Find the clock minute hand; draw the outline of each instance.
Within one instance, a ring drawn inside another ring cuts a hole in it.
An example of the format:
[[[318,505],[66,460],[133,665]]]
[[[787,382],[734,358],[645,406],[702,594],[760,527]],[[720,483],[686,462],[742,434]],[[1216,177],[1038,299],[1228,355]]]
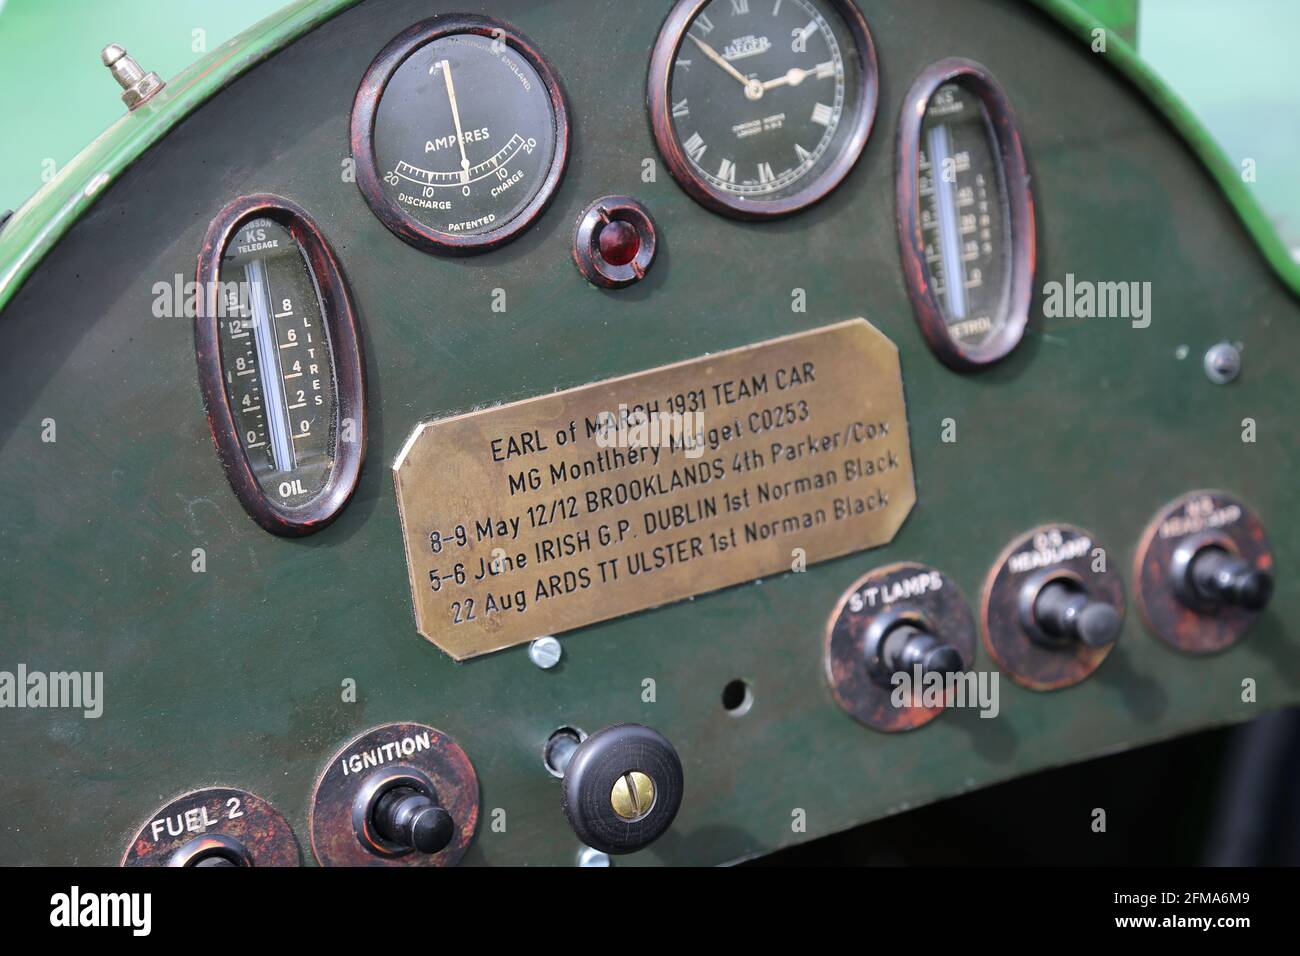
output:
[[[740,72],[711,46],[688,32],[689,37],[701,50],[706,56],[744,86],[748,95],[752,95],[751,90],[756,88],[761,96],[761,86],[756,81],[752,81]]]

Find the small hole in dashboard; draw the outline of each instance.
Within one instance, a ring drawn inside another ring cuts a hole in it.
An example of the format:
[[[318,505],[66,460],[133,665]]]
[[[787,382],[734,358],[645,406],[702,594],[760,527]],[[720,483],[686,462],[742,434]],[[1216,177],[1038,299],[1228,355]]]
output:
[[[722,692],[721,698],[724,709],[733,716],[742,716],[748,713],[753,704],[753,695],[751,687],[745,680],[735,679],[726,684]]]

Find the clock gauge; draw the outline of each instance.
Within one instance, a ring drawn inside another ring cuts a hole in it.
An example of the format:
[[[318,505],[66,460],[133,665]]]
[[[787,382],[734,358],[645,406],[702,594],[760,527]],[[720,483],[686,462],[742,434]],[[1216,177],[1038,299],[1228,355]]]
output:
[[[843,181],[862,153],[874,120],[878,95],[878,69],[873,42],[866,22],[852,0],[679,0],[666,20],[653,51],[649,73],[648,108],[657,146],[675,179],[697,201],[716,212],[742,219],[763,219],[789,215],[822,200]]]
[[[570,144],[565,98],[554,74],[530,40],[499,21],[476,15],[437,16],[408,28],[383,49],[366,72],[355,98],[351,119],[351,144],[357,167],[357,183],[368,205],[389,230],[413,246],[430,252],[467,253],[493,249],[527,229],[546,208],[562,177]]]

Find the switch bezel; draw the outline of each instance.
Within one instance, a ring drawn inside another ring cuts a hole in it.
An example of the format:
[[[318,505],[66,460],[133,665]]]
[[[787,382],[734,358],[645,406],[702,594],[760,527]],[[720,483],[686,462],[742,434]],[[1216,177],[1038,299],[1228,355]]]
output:
[[[1078,640],[1059,640],[1046,633],[1035,621],[1034,608],[1040,591],[1053,581],[1069,580],[1091,598],[1110,604],[1123,619],[1126,611],[1125,591],[1121,577],[1107,562],[1103,571],[1094,570],[1094,550],[1102,547],[1090,531],[1065,523],[1050,523],[1034,527],[1012,540],[997,557],[985,578],[981,601],[980,622],[984,646],[1001,670],[1020,686],[1039,691],[1056,690],[1076,684],[1092,675],[1119,641],[1097,648]],[[1029,552],[1051,554],[1050,549],[1081,552],[1076,555],[1044,561],[1022,571],[1014,567],[1016,557]]]
[[[1219,653],[1238,643],[1261,612],[1228,605],[1216,606],[1184,598],[1182,581],[1193,555],[1206,545],[1223,547],[1260,571],[1273,572],[1274,558],[1271,544],[1258,515],[1240,499],[1222,490],[1198,490],[1178,497],[1160,509],[1145,528],[1136,550],[1133,569],[1135,600],[1148,631],[1166,645],[1185,654],[1200,655]]]

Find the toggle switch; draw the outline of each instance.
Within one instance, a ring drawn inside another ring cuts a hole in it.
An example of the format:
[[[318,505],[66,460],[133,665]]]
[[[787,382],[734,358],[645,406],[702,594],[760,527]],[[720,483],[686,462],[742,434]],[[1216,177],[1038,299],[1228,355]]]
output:
[[[631,723],[608,727],[558,751],[548,741],[546,756],[547,766],[562,773],[562,811],[581,843],[612,856],[636,852],[656,840],[670,827],[680,807],[684,788],[684,778],[681,762],[671,743],[654,729]]]
[[[1209,543],[1199,548],[1187,559],[1181,583],[1181,593],[1190,597],[1189,605],[1198,608],[1208,605],[1215,607],[1231,606],[1257,612],[1267,607],[1272,591],[1272,575],[1267,571],[1254,567],[1217,543]]]
[[[414,723],[391,723],[372,728],[342,748],[330,761],[317,782],[309,818],[312,848],[322,866],[454,866],[463,857],[476,831],[480,802],[478,779],[467,755],[450,736],[430,726]]]
[[[1064,642],[1079,641],[1091,648],[1102,648],[1114,643],[1118,639],[1122,626],[1122,616],[1110,602],[1092,597],[1079,583],[1069,578],[1056,576],[1037,588],[1027,584],[1027,599],[1030,603],[1032,623],[1031,637],[1052,642]]]
[[[937,673],[941,674],[958,673],[964,670],[961,653],[953,644],[946,643],[920,626],[908,623],[900,623],[884,635],[880,656],[890,676],[898,672],[913,673],[918,666],[923,674]]]
[[[379,800],[374,813],[377,832],[387,840],[404,845],[423,853],[434,853],[444,848],[450,841],[454,832],[454,825],[450,815],[445,809],[437,805],[431,797],[417,790],[405,787],[399,787],[386,792]]]
[[[353,826],[361,845],[381,856],[397,856],[412,852],[434,854],[448,846],[456,832],[455,823],[449,811],[440,805],[434,785],[426,774],[416,768],[400,766],[376,771],[363,782],[354,801]]]
[[[966,672],[974,662],[975,622],[964,597],[951,580],[933,567],[909,562],[880,567],[859,578],[841,597],[828,623],[824,659],[828,681],[836,703],[858,721],[879,731],[896,732],[921,726],[943,713],[944,706],[924,703],[924,687],[915,677],[948,684],[948,677]],[[904,695],[905,704],[898,704],[895,692],[905,677],[913,682],[912,693]]]
[[[224,834],[210,834],[190,840],[171,855],[166,864],[170,867],[192,867],[197,868],[226,867],[250,867],[254,865],[252,855],[242,842]]]
[[[1134,569],[1136,595],[1146,627],[1158,638],[1183,653],[1206,654],[1224,650],[1240,640],[1254,619],[1267,607],[1273,591],[1274,557],[1269,539],[1258,516],[1245,503],[1223,491],[1196,491],[1169,502],[1149,521],[1137,548]]]
[[[1122,632],[1126,605],[1122,579],[1108,564],[1108,553],[1091,532],[1065,523],[1038,526],[1014,538],[998,557],[985,579],[981,609],[981,622],[985,646],[1002,671],[1022,686],[1036,690],[1053,690],[1073,685],[1091,676],[1114,647]]]

